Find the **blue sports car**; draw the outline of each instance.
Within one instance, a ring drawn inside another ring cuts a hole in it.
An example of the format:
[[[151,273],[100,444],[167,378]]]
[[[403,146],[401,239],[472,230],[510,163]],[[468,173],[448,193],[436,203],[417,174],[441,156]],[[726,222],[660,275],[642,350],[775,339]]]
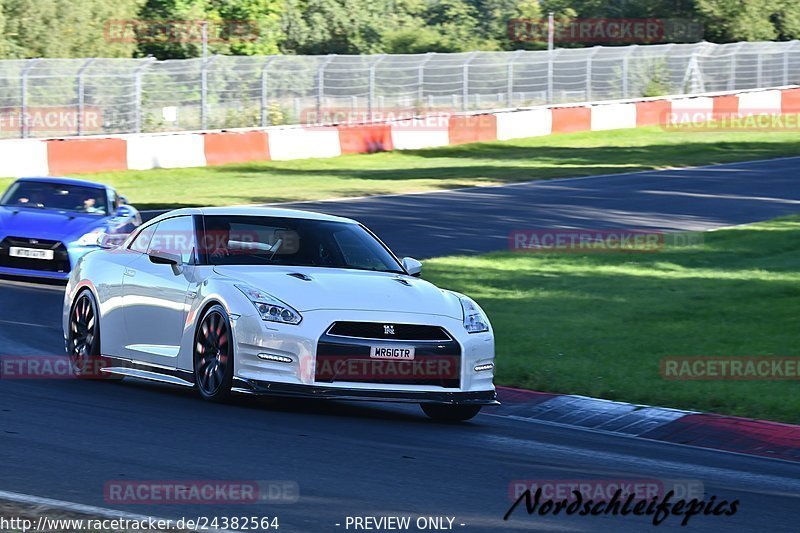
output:
[[[119,242],[141,223],[140,214],[109,186],[87,181],[57,177],[33,177],[19,179],[12,183],[0,199],[0,274],[61,280],[68,279],[71,269],[81,256],[105,243],[113,244]]]

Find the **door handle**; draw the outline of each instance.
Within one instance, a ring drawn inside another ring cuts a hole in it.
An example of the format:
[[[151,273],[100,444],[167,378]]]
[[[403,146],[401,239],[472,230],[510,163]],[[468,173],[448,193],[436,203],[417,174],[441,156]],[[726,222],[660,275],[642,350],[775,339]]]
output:
[[[134,277],[136,273],[136,271],[132,269],[126,268],[125,267],[124,274],[126,276]]]

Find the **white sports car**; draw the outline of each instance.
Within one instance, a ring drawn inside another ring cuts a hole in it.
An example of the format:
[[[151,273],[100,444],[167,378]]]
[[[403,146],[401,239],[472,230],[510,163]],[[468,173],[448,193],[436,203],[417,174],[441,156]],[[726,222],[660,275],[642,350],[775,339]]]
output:
[[[222,401],[234,393],[281,395],[353,400],[416,402],[432,419],[465,420],[475,416],[483,405],[497,404],[494,386],[494,341],[492,329],[482,309],[471,299],[419,279],[421,263],[411,258],[398,259],[374,234],[354,220],[295,210],[233,207],[181,209],[167,213],[141,226],[121,246],[90,252],[75,266],[66,288],[62,320],[66,345],[75,373],[84,377],[135,377],[197,388],[206,400]]]

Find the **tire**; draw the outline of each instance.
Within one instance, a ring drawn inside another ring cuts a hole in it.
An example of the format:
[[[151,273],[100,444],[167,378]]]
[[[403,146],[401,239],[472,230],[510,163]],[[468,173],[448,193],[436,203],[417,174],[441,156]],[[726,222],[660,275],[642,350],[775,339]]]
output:
[[[204,400],[214,402],[223,402],[230,399],[234,366],[230,320],[224,308],[217,303],[207,310],[200,321],[196,330],[194,342],[194,374],[196,386]]]
[[[420,405],[425,414],[432,419],[441,422],[455,422],[464,421],[474,418],[481,410],[481,405],[448,405],[424,403]]]
[[[121,377],[103,372],[99,370],[105,366],[101,356],[100,339],[100,331],[98,307],[92,292],[87,289],[80,292],[76,298],[70,311],[67,351],[70,359],[71,368],[75,376],[82,379],[100,379],[112,381],[120,381]]]

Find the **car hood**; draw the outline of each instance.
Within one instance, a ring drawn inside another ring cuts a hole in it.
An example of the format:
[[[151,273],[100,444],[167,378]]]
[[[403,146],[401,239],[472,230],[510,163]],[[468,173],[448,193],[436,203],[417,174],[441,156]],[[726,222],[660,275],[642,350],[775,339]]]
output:
[[[213,270],[218,274],[245,283],[273,295],[301,312],[327,309],[399,312],[441,315],[460,320],[463,316],[460,302],[455,295],[419,278],[389,273],[343,269],[306,267],[216,266]],[[305,276],[309,280],[299,279],[298,275]]]
[[[106,226],[108,218],[102,216],[42,209],[22,208],[12,208],[0,206],[0,236],[12,236],[28,238],[35,238],[68,242],[75,240],[91,230]]]

